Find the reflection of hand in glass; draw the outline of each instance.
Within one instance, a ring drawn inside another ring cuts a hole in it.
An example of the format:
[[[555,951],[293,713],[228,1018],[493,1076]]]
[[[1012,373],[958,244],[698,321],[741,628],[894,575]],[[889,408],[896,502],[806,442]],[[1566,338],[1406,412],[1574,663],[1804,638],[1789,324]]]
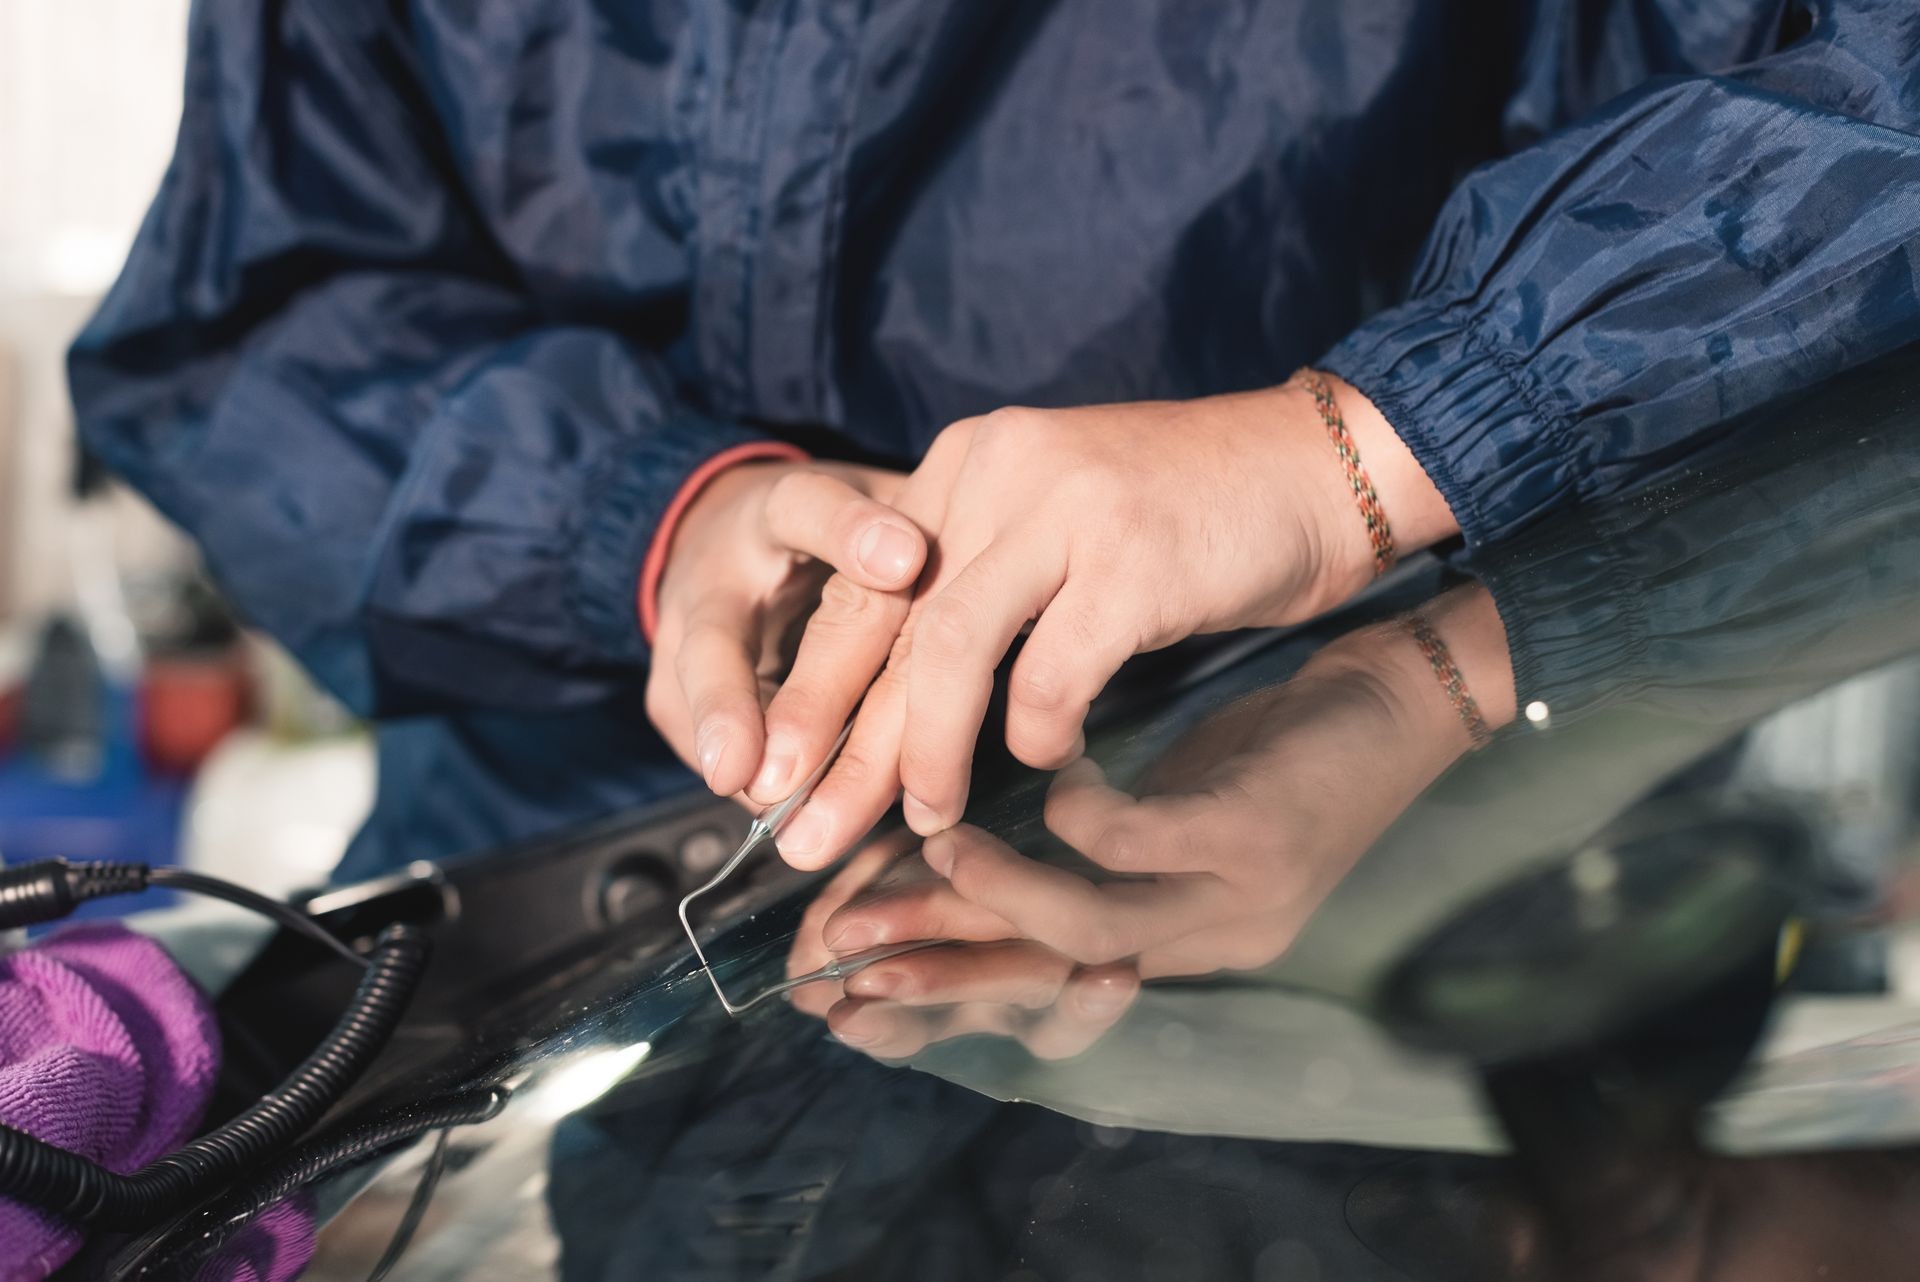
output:
[[[932,1042],[961,1035],[986,1033],[1016,1039],[1039,1058],[1064,1058],[1079,1053],[1100,1036],[1130,1004],[1139,984],[1130,965],[1082,967],[1042,944],[1020,938],[1006,920],[961,899],[912,852],[913,835],[902,830],[893,840],[876,842],[854,856],[806,910],[786,965],[789,976],[812,973],[835,956],[866,951],[866,947],[847,947],[848,932],[835,921],[843,910],[889,912],[921,924],[927,938],[960,942],[876,962],[842,983],[813,983],[792,992],[793,1006],[825,1020],[839,1039],[881,1058],[905,1058]]]
[[[1125,980],[1258,968],[1281,956],[1315,908],[1398,815],[1472,744],[1464,723],[1404,623],[1362,629],[1324,648],[1289,681],[1224,708],[1179,741],[1133,795],[1112,787],[1095,763],[1083,759],[1057,775],[1046,809],[1046,826],[1094,865],[1079,870],[1033,860],[978,829],[963,826],[927,840],[923,860],[937,875],[861,890],[874,873],[856,860],[809,914],[807,956],[846,955],[917,939],[964,940],[968,946],[915,952],[875,963],[847,981],[838,1006],[817,993],[810,1001],[844,1039],[866,1035],[877,1054],[906,1055],[926,1041],[965,1032],[1021,1030],[1033,1018],[989,1005],[1060,1013],[1090,976],[1118,992]],[[1448,594],[1425,611],[1493,727],[1511,721],[1515,707],[1503,628],[1486,591],[1473,585]],[[1091,1042],[1127,1005],[1117,1000],[1104,1020],[1082,1018],[1075,1026],[1074,1049]]]

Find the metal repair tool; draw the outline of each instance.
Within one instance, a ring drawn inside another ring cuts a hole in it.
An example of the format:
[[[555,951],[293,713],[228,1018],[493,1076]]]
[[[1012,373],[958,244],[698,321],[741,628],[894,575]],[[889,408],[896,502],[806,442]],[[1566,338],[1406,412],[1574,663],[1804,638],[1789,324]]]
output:
[[[697,899],[710,893],[735,872],[750,854],[762,844],[775,838],[791,817],[805,802],[835,761],[849,739],[854,719],[850,719],[820,763],[787,798],[772,805],[754,819],[737,851],[703,884],[687,894],[679,903],[679,918],[696,955],[724,1009],[731,1015],[737,1015],[769,994],[761,993],[744,1004],[735,1004],[723,989],[698,940],[689,918],[689,907]],[[786,987],[797,986],[797,981],[790,981]]]
[[[739,1015],[767,999],[815,982],[846,979],[875,963],[908,953],[939,946],[947,941],[919,941],[904,944],[884,945],[860,954],[834,960],[817,970],[776,983],[738,1004],[731,1004],[723,993],[721,999],[731,1015]]]

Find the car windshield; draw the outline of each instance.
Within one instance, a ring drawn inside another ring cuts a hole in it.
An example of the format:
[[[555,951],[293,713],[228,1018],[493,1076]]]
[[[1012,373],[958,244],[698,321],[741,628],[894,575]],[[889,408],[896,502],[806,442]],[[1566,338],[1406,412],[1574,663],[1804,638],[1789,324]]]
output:
[[[923,842],[891,819],[825,875],[794,874],[763,846],[689,914],[714,970],[699,966],[673,911],[743,837],[747,815],[723,801],[669,806],[529,844],[328,893],[314,909],[347,929],[408,917],[437,932],[437,962],[400,1037],[318,1139],[240,1191],[91,1262],[185,1267],[211,1250],[270,1250],[274,1217],[292,1207],[321,1225],[310,1277],[688,1278],[1513,1279],[1555,1276],[1765,1279],[1904,1276],[1920,1181],[1920,877],[1912,865],[1920,761],[1920,358],[1908,351],[1836,383],[1622,499],[1587,506],[1469,556],[1415,558],[1342,612],[1290,630],[1209,638],[1135,661],[1095,710],[1082,759],[1051,773],[985,752],[965,824]],[[226,1024],[284,1031],[233,1053],[267,1079],[338,1011],[342,981],[298,939],[277,939],[226,988]],[[1519,705],[1487,707],[1466,676],[1511,663]]]

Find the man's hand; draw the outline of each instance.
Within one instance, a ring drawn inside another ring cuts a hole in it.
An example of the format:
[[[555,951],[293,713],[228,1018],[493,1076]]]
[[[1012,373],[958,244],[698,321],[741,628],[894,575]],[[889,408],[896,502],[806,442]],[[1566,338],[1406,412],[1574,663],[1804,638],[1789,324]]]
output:
[[[1065,977],[1084,969],[1129,965],[1144,979],[1261,968],[1282,955],[1317,907],[1394,820],[1472,743],[1467,730],[1404,625],[1388,624],[1354,633],[1328,646],[1288,682],[1228,706],[1182,737],[1134,796],[1112,787],[1097,766],[1085,758],[1059,773],[1047,800],[1046,827],[1094,865],[1088,872],[1037,861],[966,824],[926,840],[922,858],[939,877],[831,903],[818,927],[823,947],[839,956],[916,940],[1023,941],[1060,960],[1052,969]],[[1450,593],[1426,611],[1494,727],[1515,715],[1504,629],[1485,589],[1473,585]],[[973,991],[966,948],[911,953],[887,959],[847,981],[848,997],[905,1000],[937,1009]]]
[[[648,714],[667,742],[722,796],[742,791],[763,759],[765,699],[788,667],[797,631],[819,599],[826,574],[825,603],[831,613],[848,594],[857,594],[860,617],[877,633],[896,632],[909,607],[909,590],[925,561],[926,543],[919,529],[886,503],[906,478],[898,473],[849,465],[761,462],[728,468],[703,488],[675,529],[658,593],[659,621],[646,694]]]
[[[901,790],[907,823],[924,836],[956,824],[967,802],[972,757],[997,666],[1029,623],[1032,632],[1011,673],[1006,739],[1015,757],[1038,768],[1057,768],[1078,754],[1087,707],[1125,659],[1198,633],[1298,621],[1345,600],[1372,576],[1373,554],[1334,448],[1305,390],[1292,387],[1178,403],[1144,403],[1058,411],[1006,410],[947,428],[895,499],[900,510],[933,536],[934,553],[906,615],[855,583],[841,583],[808,626],[791,674],[767,709],[768,752],[749,794],[762,804],[782,797],[820,760],[863,693],[866,698],[846,750],[779,843],[783,856],[799,867],[820,867],[865,832]],[[1412,457],[1365,400],[1343,385],[1335,389],[1404,549],[1426,545],[1456,530],[1451,515]]]

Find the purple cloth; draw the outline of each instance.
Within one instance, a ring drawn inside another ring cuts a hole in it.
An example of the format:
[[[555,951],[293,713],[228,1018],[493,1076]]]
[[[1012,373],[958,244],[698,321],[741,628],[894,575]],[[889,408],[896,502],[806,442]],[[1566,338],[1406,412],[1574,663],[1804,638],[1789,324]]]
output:
[[[123,1173],[138,1169],[189,1139],[203,1113],[217,1072],[221,1046],[208,1000],[157,943],[113,923],[71,926],[41,943],[0,957],[0,1121]],[[42,1212],[0,1198],[0,1282],[27,1282],[43,1278],[71,1257],[82,1241],[79,1230]]]

